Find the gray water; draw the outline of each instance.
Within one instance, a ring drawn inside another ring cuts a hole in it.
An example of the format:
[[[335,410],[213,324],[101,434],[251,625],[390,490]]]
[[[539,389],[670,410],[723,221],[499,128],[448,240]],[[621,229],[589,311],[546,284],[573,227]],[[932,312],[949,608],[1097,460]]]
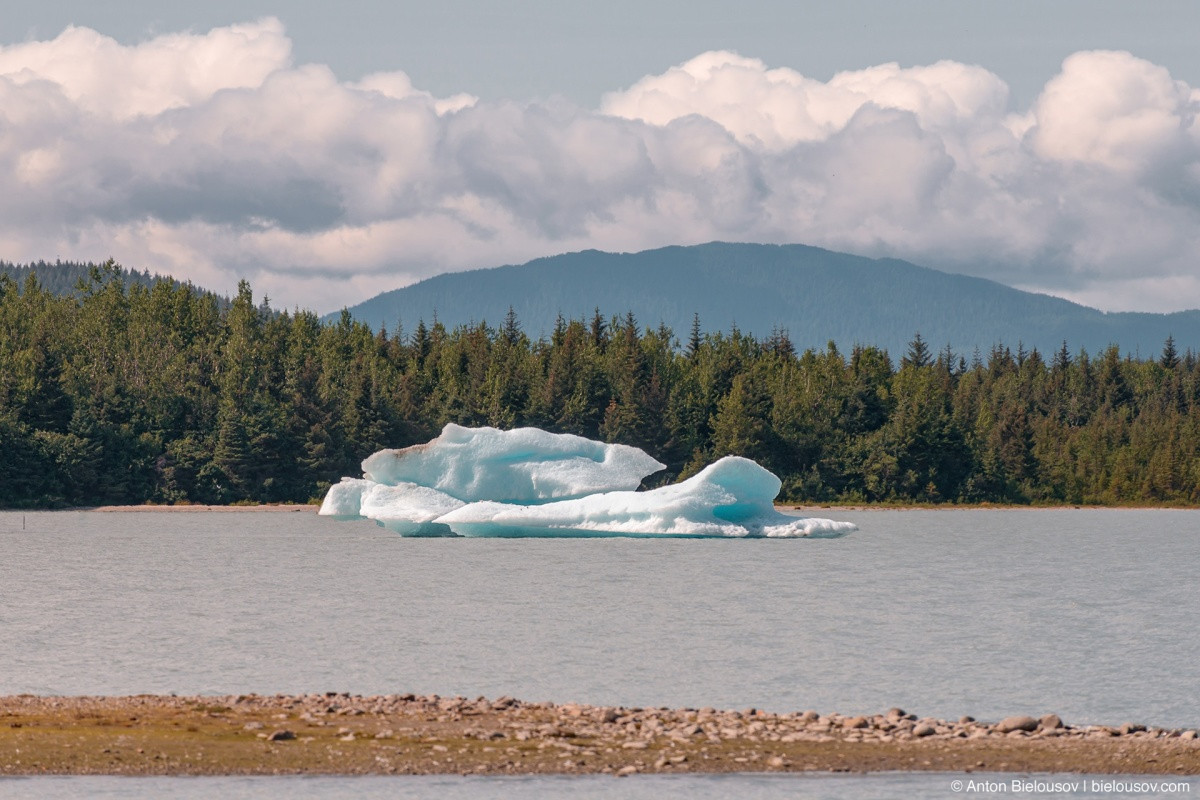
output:
[[[1180,727],[1200,724],[1200,636],[1196,632],[1200,511],[1005,510],[828,512],[859,524],[859,532],[838,540],[404,539],[367,523],[336,523],[308,513],[27,513],[0,513],[0,694],[263,693],[313,691],[408,692],[649,706],[703,706],[876,713],[896,704],[921,715],[994,719],[1012,714],[1057,712],[1070,724],[1138,722]]]
[[[1196,632],[1200,513],[1189,511],[830,511],[862,529],[840,540],[422,539],[399,537],[369,523],[337,523],[306,513],[44,513],[0,515],[0,693],[86,694],[332,691],[429,693],[633,705],[704,706],[876,713],[896,704],[921,715],[990,717],[1054,711],[1071,723],[1138,721],[1173,726],[1200,724],[1200,636]]]

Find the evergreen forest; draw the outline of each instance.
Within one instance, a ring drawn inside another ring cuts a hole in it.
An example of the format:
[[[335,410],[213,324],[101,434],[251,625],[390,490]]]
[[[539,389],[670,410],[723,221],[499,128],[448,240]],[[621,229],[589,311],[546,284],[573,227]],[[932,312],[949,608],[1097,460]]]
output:
[[[1123,356],[1117,343],[1093,354],[1063,346],[1052,354],[999,343],[984,353],[955,354],[915,336],[898,359],[875,346],[798,351],[782,330],[761,339],[738,331],[704,332],[697,317],[688,331],[640,326],[633,314],[558,320],[551,332],[533,341],[512,311],[494,327],[484,323],[448,328],[435,319],[387,332],[353,321],[348,313],[329,323],[309,311],[277,311],[256,300],[246,282],[229,301],[170,280],[134,280],[112,262],[89,270],[72,292],[52,291],[31,272],[20,280],[0,275],[0,507],[53,507],[110,504],[307,502],[343,476],[360,474],[359,461],[376,450],[429,440],[446,424],[537,427],[639,446],[669,466],[647,485],[674,481],[729,453],[751,457],[783,478],[782,501],[839,502],[1200,505],[1200,363],[1193,351],[1179,352],[1171,339],[1151,358]]]

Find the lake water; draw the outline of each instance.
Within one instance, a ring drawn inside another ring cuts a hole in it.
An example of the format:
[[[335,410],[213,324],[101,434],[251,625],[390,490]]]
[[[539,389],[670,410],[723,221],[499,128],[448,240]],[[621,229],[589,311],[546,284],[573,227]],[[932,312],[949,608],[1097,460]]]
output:
[[[862,530],[836,540],[404,539],[368,523],[336,523],[308,513],[0,512],[0,694],[212,693],[333,691],[515,697],[566,702],[876,713],[896,704],[920,715],[993,719],[1017,713],[1057,712],[1068,724],[1139,722],[1181,727],[1200,724],[1200,637],[1196,631],[1200,512],[1127,510],[838,511],[826,515],[856,522]]]

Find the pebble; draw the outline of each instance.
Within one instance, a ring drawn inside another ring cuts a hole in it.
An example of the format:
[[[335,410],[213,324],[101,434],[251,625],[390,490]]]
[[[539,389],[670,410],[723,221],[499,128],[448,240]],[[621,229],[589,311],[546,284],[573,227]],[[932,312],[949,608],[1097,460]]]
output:
[[[1030,716],[1013,716],[1004,719],[997,723],[994,729],[998,732],[1003,733],[1009,733],[1015,731],[1022,731],[1031,732],[1037,729],[1039,723],[1038,720]]]

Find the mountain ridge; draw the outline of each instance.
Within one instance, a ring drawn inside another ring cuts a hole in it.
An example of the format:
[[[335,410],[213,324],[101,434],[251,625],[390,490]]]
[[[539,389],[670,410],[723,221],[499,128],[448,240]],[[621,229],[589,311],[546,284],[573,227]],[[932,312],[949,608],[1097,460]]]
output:
[[[830,339],[844,349],[857,344],[879,346],[898,354],[917,332],[935,349],[948,345],[959,355],[999,345],[1056,351],[1065,340],[1072,351],[1083,347],[1094,353],[1116,343],[1126,353],[1156,354],[1169,335],[1181,349],[1200,347],[1200,310],[1158,314],[1147,312],[1105,312],[1064,299],[1023,291],[983,278],[945,272],[894,258],[873,259],[800,244],[777,245],[712,242],[700,245],[670,246],[628,254],[586,250],[535,259],[529,262],[443,274],[374,297],[348,309],[352,317],[378,327],[412,326],[437,319],[449,327],[485,322],[498,326],[511,306],[526,332],[535,337],[549,333],[558,315],[569,319],[590,318],[597,307],[606,318],[632,311],[641,325],[667,324],[681,339],[698,313],[703,330],[729,330],[732,326],[761,337],[783,329],[798,348],[823,348]]]

